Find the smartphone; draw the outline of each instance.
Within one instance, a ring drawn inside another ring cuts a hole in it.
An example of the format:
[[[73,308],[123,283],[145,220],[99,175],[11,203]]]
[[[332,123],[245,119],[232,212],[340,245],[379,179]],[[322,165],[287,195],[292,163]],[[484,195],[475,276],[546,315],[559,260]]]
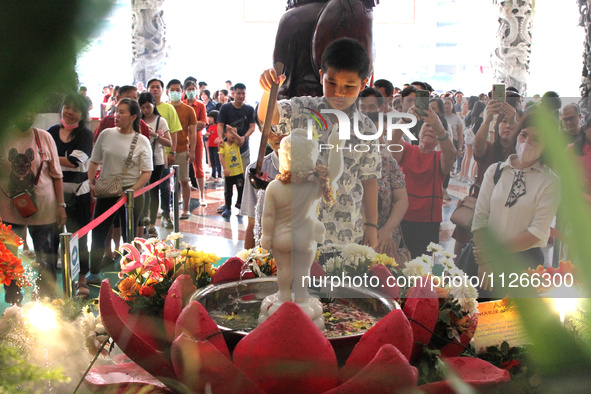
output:
[[[505,84],[493,84],[492,89],[492,98],[497,100],[501,102],[505,102],[506,100],[506,88]]]
[[[422,116],[426,116],[428,108],[429,102],[430,93],[428,91],[424,90],[417,90],[416,92],[416,96],[415,105],[417,108],[417,112]]]

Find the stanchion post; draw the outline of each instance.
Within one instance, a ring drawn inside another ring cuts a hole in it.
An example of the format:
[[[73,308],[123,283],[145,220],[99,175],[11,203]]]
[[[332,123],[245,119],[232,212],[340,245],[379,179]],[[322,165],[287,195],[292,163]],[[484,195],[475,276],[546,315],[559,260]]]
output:
[[[60,252],[62,264],[62,268],[63,290],[64,298],[72,298],[73,294],[72,278],[71,271],[71,263],[70,246],[70,242],[72,235],[71,233],[60,233],[60,242],[61,248]]]
[[[173,218],[174,232],[180,232],[180,226],[179,217],[180,219],[179,210],[179,196],[180,192],[179,169],[179,165],[173,165],[174,174],[174,178],[173,207]],[[180,242],[178,239],[175,242],[175,246],[178,250]]]
[[[125,192],[127,197],[126,208],[127,237],[123,242],[131,243],[135,237],[134,214],[134,204],[135,206],[134,197],[134,189],[129,189]]]

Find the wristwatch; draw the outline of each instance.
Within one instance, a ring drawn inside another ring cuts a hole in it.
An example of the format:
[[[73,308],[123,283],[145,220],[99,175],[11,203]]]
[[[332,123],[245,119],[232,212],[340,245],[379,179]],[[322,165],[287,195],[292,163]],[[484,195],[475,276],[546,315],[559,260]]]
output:
[[[67,204],[65,203],[58,203],[57,205],[60,207],[66,208],[67,206]]]

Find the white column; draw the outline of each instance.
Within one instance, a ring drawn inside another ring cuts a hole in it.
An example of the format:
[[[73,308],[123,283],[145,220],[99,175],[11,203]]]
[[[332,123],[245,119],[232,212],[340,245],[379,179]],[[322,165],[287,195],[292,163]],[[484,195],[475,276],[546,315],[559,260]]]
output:
[[[525,95],[527,90],[527,78],[529,74],[529,66],[531,50],[531,35],[532,17],[534,0],[493,0],[493,4],[498,5],[499,15],[499,29],[497,33],[498,46],[491,55],[491,63],[494,78],[497,83],[504,83],[508,86],[512,86],[518,89],[522,95]]]
[[[132,65],[134,84],[140,81],[146,84],[150,78],[161,78],[161,72],[167,58],[168,46],[166,40],[166,26],[164,20],[162,6],[165,0],[132,0],[132,52],[133,54]]]

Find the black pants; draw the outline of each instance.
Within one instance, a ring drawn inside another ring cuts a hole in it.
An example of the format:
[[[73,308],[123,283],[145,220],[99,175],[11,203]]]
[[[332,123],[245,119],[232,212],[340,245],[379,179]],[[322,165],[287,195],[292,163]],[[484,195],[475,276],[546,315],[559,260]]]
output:
[[[156,220],[159,204],[159,191],[162,184],[156,187],[155,187],[145,194],[146,198],[144,203],[145,207],[149,207],[150,224],[154,225]],[[149,184],[152,184],[162,179],[163,175],[164,165],[155,165],[150,179]],[[169,182],[169,179],[163,182],[164,183]]]
[[[439,236],[440,222],[415,222],[403,220],[401,223],[401,227],[404,239],[413,259],[427,252],[426,249],[430,242],[439,243]]]
[[[221,169],[221,165],[218,152],[218,147],[208,147],[212,170],[212,175],[211,173],[212,178],[218,178],[222,177],[223,174]]]
[[[137,230],[139,219],[144,206],[144,194],[134,199],[134,233],[128,236],[127,232],[125,204],[122,207],[93,229],[90,258],[90,273],[95,274],[100,273],[101,268],[101,261],[104,253],[105,241],[108,235],[111,226],[116,221],[120,222],[121,234],[124,242],[131,241],[134,237]],[[96,218],[113,206],[120,197],[113,197],[111,198],[105,198],[97,199],[94,210],[94,218]],[[123,187],[124,190],[130,189]]]
[[[237,206],[239,207],[241,204],[244,182],[244,173],[239,175],[225,177],[225,186],[224,190],[225,202],[226,209],[231,209],[232,200],[233,194],[233,186],[236,185],[238,191]]]
[[[159,188],[160,192],[160,198],[161,210],[163,211],[163,215],[170,216],[170,202],[171,198],[170,179],[160,184]],[[170,167],[166,167],[168,168],[163,168],[161,176],[162,177],[169,175],[171,171]]]
[[[67,217],[66,224],[67,231],[73,234],[89,223],[91,220],[91,210],[90,206],[91,200],[90,192],[82,195],[76,196],[74,206],[70,207],[69,205],[66,211]],[[80,276],[85,276],[89,271],[89,253],[87,241],[87,235],[86,235],[78,240],[78,244],[80,267]]]
[[[26,239],[26,229],[27,227],[32,239],[34,248],[36,255],[36,261],[39,267],[39,275],[37,282],[41,296],[52,296],[54,292],[56,284],[56,272],[58,255],[59,237],[57,223],[36,226],[30,225],[23,225],[4,222],[5,225],[12,225],[13,232],[21,238]],[[5,302],[10,303],[20,303],[23,297],[20,291],[21,289],[13,280],[9,286],[4,285],[5,293]],[[18,247],[11,245],[5,245],[15,256],[18,256]]]

